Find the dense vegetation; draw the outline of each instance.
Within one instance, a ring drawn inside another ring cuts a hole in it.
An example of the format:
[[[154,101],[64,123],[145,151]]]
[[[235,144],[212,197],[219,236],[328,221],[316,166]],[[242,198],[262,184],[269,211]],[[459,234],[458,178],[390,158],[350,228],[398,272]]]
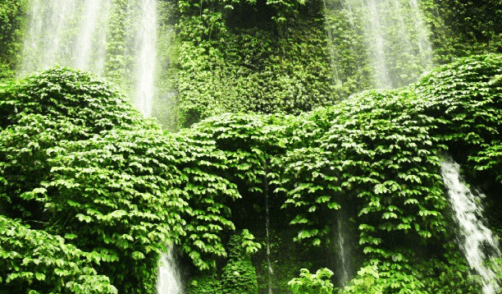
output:
[[[201,286],[210,278],[227,293],[257,293],[256,274],[250,257],[262,248],[253,235],[263,238],[260,228],[265,197],[269,197],[274,232],[280,237],[293,236],[308,252],[312,266],[329,266],[319,250],[328,247],[334,228],[333,219],[340,210],[347,214],[358,233],[357,257],[365,268],[360,277],[365,282],[365,275],[377,275],[374,285],[386,293],[452,293],[458,290],[476,293],[464,260],[450,241],[454,239],[450,214],[438,169],[440,162],[447,152],[464,164],[466,174],[493,187],[500,187],[500,138],[502,115],[502,57],[497,54],[464,59],[436,70],[411,87],[396,91],[365,92],[339,104],[297,116],[242,114],[228,114],[206,120],[176,134],[168,134],[151,122],[143,120],[109,85],[87,74],[67,69],[54,69],[18,82],[4,84],[0,93],[1,151],[1,221],[0,284],[9,292],[38,291],[33,293],[59,292],[80,293],[141,293],[154,291],[158,256],[169,240],[177,244],[194,266],[192,273]],[[221,275],[208,274],[215,269],[221,269]],[[330,275],[319,272],[319,279]],[[360,292],[347,288],[348,293]],[[282,244],[294,241],[286,238]]]
[[[317,106],[332,105],[354,93],[372,88],[371,76],[375,74],[366,58],[368,48],[363,48],[360,24],[354,23],[353,16],[344,9],[346,2],[341,0],[279,1],[186,1],[159,0],[159,70],[161,77],[157,85],[161,93],[157,99],[154,114],[164,126],[170,129],[180,129],[212,115],[228,112],[255,111],[266,113],[298,113],[311,110]],[[421,0],[420,5],[425,14],[426,23],[430,30],[434,63],[439,64],[451,62],[455,58],[473,54],[500,53],[502,36],[502,4],[496,0],[467,1]],[[126,94],[130,89],[132,53],[128,48],[127,27],[131,26],[127,17],[128,3],[124,0],[113,0],[106,46],[107,58],[105,77],[119,85]],[[7,0],[0,3],[0,64],[3,78],[12,77],[19,64],[23,33],[28,7],[26,0]],[[396,67],[419,67],[414,55],[407,54],[402,56],[389,56]],[[409,68],[396,85],[405,85],[416,80],[418,71],[414,68]],[[393,14],[391,6],[387,12],[390,18]],[[175,96],[177,101],[166,103]]]
[[[171,65],[176,74],[172,75],[178,94],[178,127],[184,127],[211,115],[228,112],[255,111],[266,113],[296,113],[320,106],[333,105],[353,94],[374,87],[371,78],[374,73],[368,60],[361,34],[361,23],[355,22],[351,13],[343,9],[349,2],[341,0],[281,1],[186,1],[177,1],[179,10],[172,16],[176,21],[177,38],[181,41]],[[447,63],[458,57],[491,52],[501,53],[502,17],[502,4],[497,0],[467,1],[424,0],[419,2],[425,14],[426,25],[431,29],[430,39],[433,46],[432,58],[436,64]],[[387,56],[393,60],[393,68],[400,67],[407,74],[396,82],[397,86],[406,85],[416,80],[422,71],[410,67],[420,67],[415,53],[398,56]],[[389,7],[385,14],[390,18],[394,17],[393,7]],[[416,26],[410,22],[406,26]],[[409,1],[403,1],[405,7]]]
[[[443,65],[409,86],[394,91],[371,91],[370,72],[356,27],[351,25],[340,1],[265,0],[229,1],[158,0],[162,75],[158,88],[166,95],[176,93],[176,106],[157,100],[156,114],[164,126],[181,131],[170,134],[154,121],[146,120],[125,101],[132,53],[126,49],[126,0],[112,0],[105,79],[118,85],[120,91],[98,77],[71,69],[57,68],[17,81],[12,80],[19,63],[28,2],[23,0],[3,0],[0,9],[0,293],[155,293],[158,256],[174,242],[184,269],[187,293],[267,293],[269,287],[279,293],[480,293],[480,287],[456,245],[455,229],[438,164],[449,155],[461,164],[467,181],[487,194],[483,201],[492,230],[501,234],[502,143],[502,5],[500,1],[420,0],[431,34],[434,62]],[[342,290],[337,278],[342,274],[336,244],[340,218],[346,222],[346,247],[351,247],[352,281]],[[409,75],[399,83],[407,84],[419,76]],[[328,47],[337,45],[337,56]],[[274,273],[269,276],[269,259]]]
[[[22,26],[28,6],[26,0],[5,0],[0,3],[0,79],[11,77],[14,75],[14,72],[18,65],[19,57],[22,47],[21,36],[22,38]]]

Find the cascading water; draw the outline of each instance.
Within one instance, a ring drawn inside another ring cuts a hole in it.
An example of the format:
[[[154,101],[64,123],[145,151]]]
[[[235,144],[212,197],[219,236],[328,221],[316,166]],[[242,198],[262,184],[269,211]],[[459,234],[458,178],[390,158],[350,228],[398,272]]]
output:
[[[156,68],[155,68],[157,57],[156,47],[157,39],[157,28],[156,5],[155,0],[141,0],[139,6],[140,22],[134,35],[135,41],[135,50],[136,54],[135,59],[136,60],[134,73],[136,81],[135,90],[131,95],[133,97],[134,105],[146,116],[151,116],[153,106],[154,88],[154,83]]]
[[[477,195],[470,190],[463,182],[460,175],[460,166],[451,159],[447,159],[441,165],[441,171],[444,182],[448,190],[449,200],[455,215],[455,219],[460,229],[459,231],[461,242],[460,246],[471,268],[481,277],[484,294],[493,294],[498,293],[500,286],[496,280],[494,271],[490,268],[486,266],[486,261],[491,257],[486,254],[486,250],[489,250],[492,258],[499,257],[501,253],[497,242],[491,230],[486,227],[483,222],[483,209],[479,202],[483,195]]]
[[[337,221],[337,242],[338,261],[339,259],[338,270],[338,278],[340,287],[345,287],[350,280],[349,276],[350,274],[350,248],[346,241],[344,227],[346,227],[344,223],[344,216],[339,213]]]
[[[150,116],[152,112],[155,89],[155,82],[157,58],[157,29],[156,0],[128,0],[126,7],[127,11],[118,13],[113,9],[122,9],[114,0],[54,0],[48,1],[32,0],[29,16],[29,27],[26,34],[19,73],[22,76],[57,65],[76,68],[92,72],[110,78],[129,92],[134,105],[146,116]],[[124,20],[113,19],[115,31],[110,30],[111,14],[128,15]],[[127,32],[125,39],[121,39],[122,32]],[[116,28],[117,23],[123,27]]]
[[[106,34],[97,32],[98,27],[102,28],[106,28],[106,22],[99,24],[100,20],[109,18],[105,15],[110,8],[110,0],[100,2],[88,0],[83,3],[82,20],[79,28],[80,36],[76,41],[72,52],[74,52],[73,67],[74,67],[84,70],[92,70],[98,74],[103,74],[104,70],[105,57],[106,47],[105,49],[106,39]],[[91,58],[95,60],[94,64],[91,63]]]
[[[351,237],[352,233],[347,215],[344,210],[339,209],[334,216],[335,221],[333,224],[334,228],[332,237],[333,243],[332,249],[334,254],[332,260],[331,268],[334,272],[338,287],[343,288],[348,285],[350,281],[354,276],[353,268],[355,268],[354,263],[354,257],[352,248],[355,244],[353,239]]]
[[[425,25],[424,18],[419,7],[417,0],[409,0],[410,6],[414,15],[416,36],[416,44],[418,48],[420,64],[423,68],[427,69],[431,68],[433,64],[432,59],[432,47],[429,39],[427,26]]]
[[[327,26],[328,44],[332,47],[329,52],[333,63],[345,64],[346,70],[337,65],[336,77],[345,81],[350,75],[355,76],[363,75],[365,71],[370,71],[372,75],[372,82],[374,88],[387,89],[395,88],[406,85],[417,80],[422,73],[432,68],[432,50],[428,38],[429,32],[418,4],[417,0],[324,0],[327,15],[333,14],[338,21],[342,19],[349,25],[342,26],[335,23],[333,27]],[[354,72],[353,65],[347,66],[347,60],[342,55],[355,54],[349,60],[358,60],[356,66],[361,67],[368,66],[367,69]],[[365,47],[366,55],[366,60],[360,60],[360,53],[352,53],[346,48],[348,43],[350,48]],[[346,37],[357,33],[361,38]]]
[[[428,37],[428,30],[424,23],[422,14],[415,0],[379,0],[364,0],[359,2],[364,24],[363,28],[369,57],[373,65],[374,85],[378,88],[394,88],[402,86],[414,81],[425,71],[432,67],[432,52]]]
[[[181,281],[179,272],[178,272],[176,263],[173,252],[173,247],[169,246],[167,253],[162,253],[159,262],[159,270],[157,282],[157,294],[181,294],[182,292]]]
[[[386,49],[384,30],[388,25],[385,18],[381,18],[379,9],[375,0],[369,0],[364,4],[367,8],[366,12],[366,19],[369,21],[365,24],[367,33],[366,36],[368,45],[372,44],[369,51],[371,61],[372,61],[374,73],[374,80],[377,88],[392,88],[392,83],[386,60]]]
[[[274,273],[271,261],[271,257],[270,238],[271,238],[270,231],[271,231],[270,226],[270,208],[268,188],[268,180],[265,175],[264,180],[265,185],[264,187],[265,201],[266,201],[265,205],[266,211],[266,247],[268,274],[268,294],[273,294],[272,283],[272,278]]]
[[[55,65],[67,66],[92,71],[101,75],[104,71],[106,35],[111,0],[90,0],[80,1],[58,0],[50,1],[32,0],[29,27],[24,42],[24,48],[22,54],[22,62],[19,74],[24,75],[39,70],[43,70]]]

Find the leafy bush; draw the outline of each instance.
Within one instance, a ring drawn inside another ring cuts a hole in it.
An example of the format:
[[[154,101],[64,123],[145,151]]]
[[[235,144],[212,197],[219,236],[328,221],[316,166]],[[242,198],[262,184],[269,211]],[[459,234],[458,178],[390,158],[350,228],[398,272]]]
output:
[[[13,220],[0,215],[0,264],[0,284],[4,284],[2,288],[10,293],[105,293],[118,293],[116,288],[111,285],[108,276],[98,275],[94,267],[99,264],[100,258],[94,254],[82,251],[70,244],[66,244],[63,238],[51,235],[43,231],[30,229]]]
[[[18,56],[22,48],[22,25],[26,16],[25,13],[28,7],[28,1],[24,0],[4,0],[0,5],[0,80],[4,78],[10,78],[14,76],[15,70],[18,65],[19,60]]]
[[[258,292],[257,278],[255,269],[251,261],[251,255],[246,252],[246,245],[249,241],[246,241],[246,231],[243,236],[235,235],[231,237],[228,245],[229,255],[229,260],[222,270],[222,293],[227,294],[257,294]]]
[[[333,285],[330,280],[333,274],[329,269],[323,268],[318,270],[315,274],[311,274],[308,269],[301,269],[299,278],[295,278],[288,283],[293,294],[329,294],[333,293]]]
[[[195,139],[190,140],[190,144],[182,138],[166,134],[157,125],[145,120],[115,91],[102,81],[82,72],[64,69],[52,69],[37,76],[3,86],[0,92],[0,180],[5,184],[0,187],[2,214],[11,219],[18,219],[53,236],[64,236],[65,242],[92,255],[97,273],[108,276],[119,291],[129,293],[154,291],[158,255],[163,249],[167,239],[179,244],[199,268],[206,269],[215,264],[210,256],[227,256],[217,233],[233,229],[234,224],[222,217],[228,211],[221,203],[211,200],[211,196],[238,198],[238,194],[229,182],[217,176],[216,171],[221,168],[221,153],[213,152],[215,148]],[[6,275],[16,274],[16,267],[12,267]],[[204,158],[206,169],[198,167]],[[179,239],[187,234],[189,238]]]
[[[220,280],[212,274],[203,275],[192,277],[188,283],[187,294],[218,294],[222,293],[222,288]]]
[[[467,58],[435,70],[413,86],[397,91],[370,91],[355,96],[335,106],[320,108],[296,117],[284,115],[228,114],[208,119],[176,134],[167,134],[157,125],[141,117],[117,92],[95,77],[78,71],[56,68],[24,80],[1,85],[0,92],[0,207],[3,224],[12,229],[0,235],[4,257],[19,252],[24,258],[38,249],[69,252],[70,256],[54,255],[56,266],[47,263],[39,268],[25,268],[20,259],[2,259],[2,284],[17,291],[38,278],[32,289],[42,292],[69,287],[105,293],[115,288],[122,293],[150,293],[155,289],[157,259],[168,239],[179,247],[200,271],[213,270],[226,261],[221,278],[222,292],[257,293],[256,273],[249,255],[260,249],[253,235],[260,227],[253,223],[265,199],[270,199],[270,215],[296,230],[296,240],[314,250],[327,243],[336,226],[332,222],[333,212],[342,209],[358,228],[359,249],[365,266],[378,262],[378,285],[390,293],[400,292],[444,291],[454,272],[460,271],[458,290],[472,289],[476,287],[468,277],[468,268],[461,262],[456,248],[443,248],[442,244],[452,240],[448,205],[439,171],[442,154],[447,151],[464,164],[466,172],[487,186],[499,182],[499,156],[502,115],[501,91],[502,55],[487,55]],[[326,281],[325,274],[308,276],[304,271],[304,279]],[[31,234],[45,243],[33,243],[23,237]],[[375,274],[368,270],[355,279],[361,281]],[[61,276],[48,274],[54,268],[68,271]],[[224,245],[236,229],[244,233]],[[431,263],[423,262],[424,253],[431,258]],[[367,287],[355,281],[353,287]],[[7,277],[16,277],[8,286]],[[75,260],[75,268],[65,268]],[[77,280],[70,285],[66,277]]]
[[[358,272],[357,277],[352,280],[350,285],[344,288],[343,293],[357,293],[380,294],[384,294],[384,287],[380,284],[378,282],[380,278],[378,271],[378,267],[375,265],[370,265],[360,269]]]

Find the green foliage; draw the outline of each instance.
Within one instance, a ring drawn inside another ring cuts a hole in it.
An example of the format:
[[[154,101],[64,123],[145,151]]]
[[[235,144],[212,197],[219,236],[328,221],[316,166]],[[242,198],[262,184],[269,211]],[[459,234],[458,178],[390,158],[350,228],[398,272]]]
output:
[[[12,83],[2,88],[0,108],[1,136],[0,151],[1,171],[5,184],[0,189],[1,200],[7,217],[19,219],[54,236],[64,236],[66,242],[89,254],[98,263],[95,267],[99,273],[110,277],[111,281],[121,292],[131,286],[122,286],[124,280],[139,281],[139,286],[133,283],[131,287],[153,287],[150,281],[155,277],[155,270],[151,268],[156,262],[161,242],[166,239],[165,226],[154,225],[159,222],[149,209],[133,209],[142,204],[140,200],[149,191],[119,170],[107,170],[108,166],[124,163],[123,169],[135,170],[134,157],[128,162],[115,153],[116,148],[126,147],[118,141],[111,144],[109,140],[121,132],[106,133],[116,127],[123,127],[125,142],[134,143],[133,126],[155,129],[152,124],[140,122],[140,115],[124,102],[122,97],[100,80],[83,73],[62,69],[54,69],[37,76],[31,77],[19,83]],[[158,211],[159,207],[153,207],[155,197],[144,204]],[[135,264],[137,272],[125,270]],[[144,193],[135,193],[134,187]],[[119,265],[109,265],[119,260]],[[13,275],[17,268],[11,268]],[[152,242],[154,251],[149,246]],[[129,195],[129,199],[122,196]]]
[[[236,294],[240,293],[247,294],[258,294],[258,288],[255,269],[252,264],[251,260],[230,260],[227,264],[223,269],[222,276],[222,289],[221,293],[226,294]]]
[[[427,16],[427,20],[433,34],[431,39],[436,53],[435,58],[437,63],[447,63],[452,61],[456,57],[464,57],[475,54],[498,53],[502,53],[502,28],[501,24],[502,16],[500,12],[502,8],[502,3],[496,0],[463,1],[461,0],[429,0],[420,2]]]
[[[333,285],[330,280],[333,275],[332,271],[326,268],[323,268],[318,270],[315,274],[311,274],[308,269],[300,269],[300,278],[294,278],[288,283],[293,294],[329,294],[333,293]]]
[[[257,294],[258,292],[257,278],[255,269],[251,261],[250,254],[246,252],[246,245],[249,233],[244,232],[242,236],[237,235],[233,235],[228,243],[229,257],[227,264],[223,267],[221,281],[223,294]]]
[[[380,278],[378,271],[378,265],[368,265],[368,266],[361,268],[358,272],[356,277],[352,280],[350,285],[344,288],[342,293],[358,293],[379,294],[383,294],[384,288],[379,282]]]
[[[359,243],[366,260],[378,261],[381,286],[389,291],[421,293],[427,289],[419,277],[432,274],[412,266],[416,260],[416,243],[434,247],[446,240],[451,222],[439,169],[442,154],[447,150],[465,161],[478,152],[483,152],[483,144],[497,146],[499,129],[499,94],[500,56],[490,55],[463,59],[435,71],[410,88],[397,91],[366,92],[341,103],[335,107],[321,108],[297,117],[226,115],[204,121],[193,128],[196,134],[201,130],[231,157],[236,156],[239,161],[235,173],[245,181],[240,183],[241,191],[250,186],[264,184],[256,174],[264,168],[273,171],[266,173],[269,188],[282,203],[283,212],[298,229],[296,241],[307,241],[314,246],[321,246],[335,226],[329,221],[333,211],[343,208],[355,222],[359,231]],[[446,275],[456,268],[454,263],[438,266],[438,270]],[[237,177],[227,175],[233,182]],[[495,156],[492,162],[500,162]]]
[[[317,18],[316,12],[305,8],[300,9],[302,1],[225,1],[180,1],[179,6],[181,13],[178,25],[178,39],[181,43],[177,51],[178,59],[172,62],[176,73],[175,79],[178,91],[179,127],[188,126],[209,116],[227,112],[298,113],[320,105],[332,104],[335,98],[331,92],[329,69],[326,62],[325,41],[322,22]],[[298,15],[298,17],[286,19],[286,15]],[[282,25],[287,21],[288,25]]]
[[[226,114],[208,119],[176,134],[166,133],[151,121],[145,120],[124,101],[122,96],[94,76],[77,71],[57,68],[27,79],[2,85],[0,92],[0,191],[1,221],[11,228],[1,235],[3,256],[20,255],[22,259],[0,258],[2,279],[0,285],[20,289],[32,283],[34,290],[41,292],[59,291],[64,288],[102,293],[115,289],[124,293],[151,293],[155,288],[157,258],[169,239],[202,271],[217,269],[224,261],[220,283],[223,293],[258,293],[257,276],[250,256],[262,247],[254,238],[260,226],[254,223],[267,198],[270,202],[270,216],[281,222],[289,222],[297,241],[314,250],[322,245],[330,246],[329,236],[334,233],[333,212],[342,209],[359,230],[358,242],[365,266],[379,265],[363,270],[347,291],[368,287],[365,279],[375,279],[374,292],[395,293],[447,292],[449,279],[459,282],[455,289],[469,291],[477,286],[468,277],[468,269],[455,248],[439,250],[444,242],[450,242],[452,225],[438,165],[446,150],[463,163],[467,174],[477,177],[482,173],[484,184],[499,183],[500,155],[502,58],[499,54],[466,58],[435,70],[413,86],[397,91],[371,91],[356,95],[336,106],[320,108],[300,116],[244,114]],[[311,274],[304,270],[296,286],[329,287],[326,273]],[[53,261],[43,260],[41,267],[27,267],[37,250],[54,250]],[[424,261],[419,248],[429,248],[430,262]],[[63,275],[52,274],[61,270]]]
[[[209,274],[197,276],[191,278],[188,284],[187,294],[218,294],[222,293],[222,289],[220,280],[218,280],[216,276]]]
[[[0,288],[16,293],[31,290],[39,292],[106,293],[154,293],[157,259],[167,239],[175,243],[198,269],[212,271],[227,260],[220,281],[212,275],[193,279],[187,288],[194,293],[257,293],[256,274],[249,255],[260,250],[258,230],[265,196],[270,198],[272,220],[290,223],[296,242],[313,252],[328,242],[334,230],[332,213],[342,208],[358,228],[358,242],[365,266],[346,291],[353,293],[424,293],[479,293],[479,288],[455,246],[438,245],[452,240],[447,231],[452,228],[438,165],[446,151],[463,164],[466,174],[483,188],[501,182],[501,56],[493,55],[466,58],[436,70],[408,89],[391,92],[365,92],[332,106],[353,93],[370,88],[371,73],[360,30],[346,10],[336,9],[325,15],[327,1],[278,0],[256,1],[159,1],[162,45],[162,64],[170,73],[161,79],[162,92],[176,88],[179,100],[171,118],[182,128],[218,113],[245,112],[215,116],[177,134],[167,134],[156,125],[143,119],[109,85],[89,75],[70,70],[53,69],[38,76],[0,86]],[[501,1],[455,1],[429,0],[420,2],[431,28],[436,63],[450,62],[453,57],[482,52],[501,52]],[[133,52],[127,51],[128,4],[126,0],[113,0],[108,30],[106,76],[128,92]],[[0,5],[0,78],[12,77],[18,63],[26,1],[4,0]],[[313,275],[303,270],[295,291],[306,285],[330,289],[326,270]],[[177,57],[169,65],[170,49],[165,46],[173,37],[166,33],[176,23],[177,42],[172,49]],[[416,55],[392,58],[393,66],[408,69]],[[244,232],[238,241],[235,236],[226,247],[225,240],[237,230]],[[416,73],[400,77],[403,84],[416,78]],[[327,106],[295,117],[284,115],[311,110],[319,106]],[[276,114],[258,116],[249,111]],[[299,265],[287,267],[296,273]],[[420,255],[425,247],[428,257]]]
[[[298,147],[287,152],[282,164],[284,168],[284,175],[280,183],[288,198],[284,204],[285,208],[291,207],[301,212],[291,223],[303,227],[297,239],[310,239],[314,245],[318,245],[330,229],[327,223],[323,221],[329,211],[340,209],[343,200],[350,197],[351,207],[356,208],[356,215],[360,232],[359,243],[365,247],[365,253],[384,253],[379,249],[374,249],[385,240],[384,235],[405,234],[412,233],[427,239],[432,233],[429,229],[439,232],[444,230],[444,220],[440,213],[446,204],[442,194],[442,185],[436,171],[439,160],[434,149],[438,140],[429,135],[432,119],[422,114],[415,114],[405,111],[416,97],[407,90],[400,93],[384,93],[370,92],[355,97],[331,109],[319,109],[302,122],[307,128],[293,128],[293,138],[298,138]],[[378,227],[371,225],[378,219]],[[320,128],[312,133],[311,128]],[[321,222],[326,226],[320,227]]]
[[[221,162],[223,154],[215,150],[214,145],[195,139],[185,139],[164,133],[159,127],[141,119],[139,114],[128,105],[117,92],[101,81],[81,72],[62,69],[54,69],[20,82],[6,85],[1,89],[0,118],[1,125],[0,160],[1,181],[5,184],[0,187],[0,200],[3,214],[12,219],[18,219],[50,234],[64,236],[66,242],[92,255],[99,264],[95,266],[97,273],[107,275],[120,292],[152,292],[155,286],[157,257],[168,239],[180,245],[198,267],[205,270],[215,265],[214,256],[226,256],[219,234],[226,230],[233,230],[234,224],[224,217],[229,214],[228,208],[213,197],[237,199],[239,194],[230,182],[216,175],[224,167]],[[248,239],[248,248],[257,247]],[[8,274],[15,274],[18,269],[12,268]]]
[[[318,265],[320,260],[326,260],[325,253],[314,250],[297,242],[292,242],[293,237],[297,234],[295,230],[286,229],[287,223],[277,223],[275,218],[271,217],[271,225],[279,229],[271,230],[269,243],[270,253],[263,249],[252,258],[255,262],[257,271],[258,283],[260,293],[267,292],[270,287],[274,293],[284,293],[290,291],[289,281],[298,275],[302,268],[311,268]],[[282,214],[275,212],[274,215],[278,215],[286,221]],[[270,271],[268,260],[270,260],[270,264],[272,268],[272,274]]]
[[[422,111],[426,109],[435,117],[437,128],[433,133],[448,145],[451,153],[456,157],[462,158],[462,163],[468,164],[467,169],[470,173],[476,171],[481,172],[490,170],[493,176],[498,177],[498,163],[500,159],[497,155],[500,144],[500,138],[502,113],[500,109],[502,102],[501,85],[498,78],[502,71],[502,59],[500,55],[488,55],[484,56],[475,56],[463,59],[434,71],[429,75],[425,77],[416,85],[415,90],[424,102],[416,106],[417,111]]]
[[[443,259],[415,260],[414,263],[417,268],[422,274],[422,278],[421,280],[424,286],[424,290],[428,293],[482,293],[481,284],[476,282],[476,276],[470,275],[470,268],[464,256],[459,253],[454,242],[447,242],[442,246],[445,253]]]
[[[108,276],[98,275],[94,267],[100,262],[100,258],[94,254],[82,251],[70,244],[66,244],[63,238],[51,235],[43,231],[30,229],[15,221],[0,215],[0,263],[0,285],[10,293],[118,293],[116,288],[111,285]]]
[[[18,57],[21,50],[22,39],[22,28],[25,16],[25,12],[28,6],[28,1],[24,0],[4,0],[0,5],[0,80],[4,78],[10,78],[14,76],[14,72],[18,64]]]

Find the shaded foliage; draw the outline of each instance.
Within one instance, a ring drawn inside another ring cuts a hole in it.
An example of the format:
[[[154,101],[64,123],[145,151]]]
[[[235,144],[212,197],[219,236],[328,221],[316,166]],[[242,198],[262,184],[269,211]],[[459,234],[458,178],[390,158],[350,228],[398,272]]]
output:
[[[331,90],[329,71],[325,49],[326,42],[324,36],[322,18],[318,9],[320,1],[304,7],[304,1],[212,1],[200,3],[196,1],[178,1],[181,13],[177,27],[178,33],[177,37],[181,43],[176,55],[178,59],[173,62],[176,83],[178,91],[179,127],[188,126],[209,116],[229,112],[257,111],[263,113],[297,113],[310,110],[319,105],[331,105],[336,99]]]
[[[0,79],[13,77],[19,61],[18,55],[21,50],[22,27],[25,20],[25,12],[28,6],[28,1],[24,0],[4,0],[0,5]]]
[[[495,0],[463,1],[461,0],[426,0],[423,5],[428,14],[427,18],[434,34],[432,39],[436,50],[436,60],[442,63],[449,62],[455,57],[468,56],[473,54],[502,53],[502,28],[501,24],[502,16],[501,12],[502,2]]]

